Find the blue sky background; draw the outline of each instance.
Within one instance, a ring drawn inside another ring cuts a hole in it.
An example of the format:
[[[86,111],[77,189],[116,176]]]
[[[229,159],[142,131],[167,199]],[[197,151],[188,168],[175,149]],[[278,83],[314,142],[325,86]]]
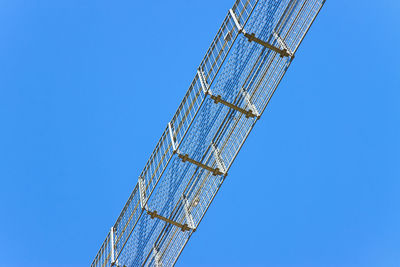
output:
[[[174,1],[24,0],[0,0],[0,266],[89,266],[111,226],[115,221],[166,124],[171,118],[193,78],[196,69],[233,0]],[[328,1],[299,49],[294,61],[267,109],[236,160],[227,179],[205,218],[183,253],[177,266],[400,266],[400,16],[400,2],[396,0],[368,1]]]

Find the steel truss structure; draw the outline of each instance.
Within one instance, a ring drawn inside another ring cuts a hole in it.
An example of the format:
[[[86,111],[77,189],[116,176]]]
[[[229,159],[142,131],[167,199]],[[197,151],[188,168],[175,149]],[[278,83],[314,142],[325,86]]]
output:
[[[198,226],[226,177],[233,162],[255,124],[262,114],[291,62],[300,44],[326,0],[237,0],[229,11],[196,72],[194,79],[174,116],[168,124],[143,170],[134,189],[115,224],[111,229],[90,267],[128,266],[169,266],[174,265],[186,244]]]

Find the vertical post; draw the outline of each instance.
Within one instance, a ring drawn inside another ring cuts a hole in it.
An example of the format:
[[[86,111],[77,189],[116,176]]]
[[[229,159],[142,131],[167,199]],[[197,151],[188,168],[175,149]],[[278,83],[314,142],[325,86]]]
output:
[[[209,94],[208,93],[208,85],[204,77],[202,70],[198,69],[197,72],[200,82],[202,89],[205,95]]]
[[[115,261],[114,244],[114,227],[111,227],[110,232],[110,242],[111,258],[111,266],[113,266]]]
[[[239,32],[240,33],[244,31],[242,26],[240,24],[233,10],[231,9],[230,8],[229,12],[232,18],[233,19],[236,26]]]
[[[174,131],[173,133],[172,127],[170,121],[168,124],[169,132],[173,148],[173,152],[175,153],[177,149],[176,150],[175,138]]]
[[[139,176],[138,182],[139,186],[139,192],[140,202],[142,210],[146,208],[147,208],[147,203],[145,207],[146,197],[145,186],[145,182],[143,177]]]

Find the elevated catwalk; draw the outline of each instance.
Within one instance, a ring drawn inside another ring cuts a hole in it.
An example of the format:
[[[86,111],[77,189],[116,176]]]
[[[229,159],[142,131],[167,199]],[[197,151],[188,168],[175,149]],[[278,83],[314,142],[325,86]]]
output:
[[[116,222],[110,231],[91,265],[93,267],[120,266],[169,266],[174,265],[191,236],[195,231],[225,179],[234,160],[255,124],[263,113],[269,101],[294,57],[299,46],[325,1],[321,0],[237,0],[226,16],[203,60],[195,72],[195,76],[178,109],[168,124],[142,172],[134,189]]]

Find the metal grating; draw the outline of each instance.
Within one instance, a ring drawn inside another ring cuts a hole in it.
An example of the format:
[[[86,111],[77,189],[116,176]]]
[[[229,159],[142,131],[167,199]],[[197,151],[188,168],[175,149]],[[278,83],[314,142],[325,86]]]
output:
[[[91,266],[95,267],[118,266],[167,266],[174,265],[190,237],[195,231],[224,180],[233,162],[250,132],[261,115],[294,57],[297,50],[309,28],[326,0],[237,0],[225,18],[211,45],[196,72],[195,77],[171,121],[167,126],[143,170],[139,176],[139,180],[115,224],[103,243]]]

